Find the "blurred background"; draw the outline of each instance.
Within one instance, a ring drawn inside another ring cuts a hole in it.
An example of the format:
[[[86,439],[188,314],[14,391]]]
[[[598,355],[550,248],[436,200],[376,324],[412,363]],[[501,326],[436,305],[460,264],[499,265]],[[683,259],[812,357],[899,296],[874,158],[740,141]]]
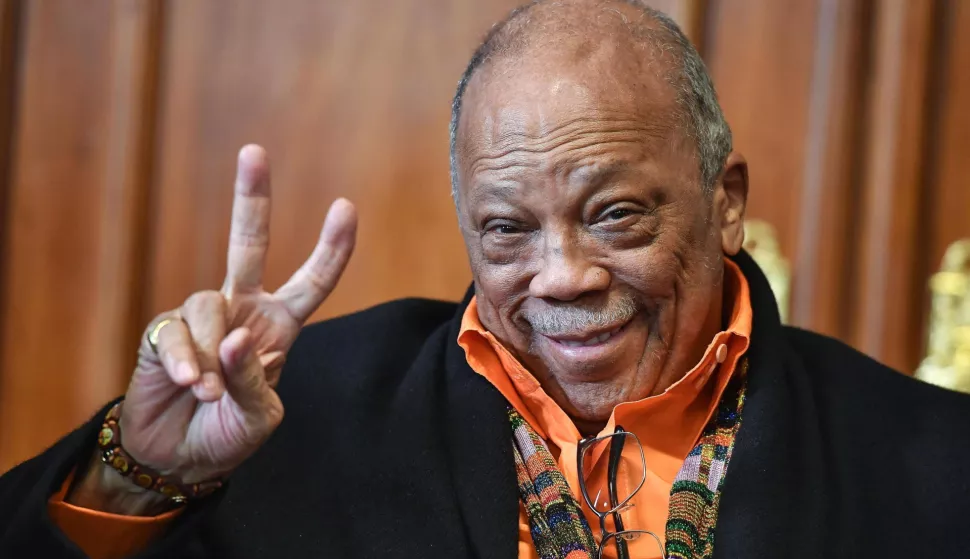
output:
[[[453,86],[483,34],[519,0],[0,0],[0,473],[44,448],[124,390],[144,326],[157,312],[178,306],[193,291],[220,287],[223,275],[236,152],[244,143],[257,142],[269,149],[275,192],[267,285],[278,286],[312,249],[328,204],[339,195],[354,200],[361,216],[357,251],[340,285],[314,318],[321,319],[406,295],[458,299],[470,278],[449,195],[447,123]],[[968,245],[952,245],[944,276],[938,275],[947,247],[970,234],[970,182],[966,174],[970,126],[970,0],[658,0],[652,3],[678,20],[707,61],[736,141],[750,165],[749,245],[770,271],[788,322],[835,336],[909,374],[929,355],[952,365],[964,318]]]

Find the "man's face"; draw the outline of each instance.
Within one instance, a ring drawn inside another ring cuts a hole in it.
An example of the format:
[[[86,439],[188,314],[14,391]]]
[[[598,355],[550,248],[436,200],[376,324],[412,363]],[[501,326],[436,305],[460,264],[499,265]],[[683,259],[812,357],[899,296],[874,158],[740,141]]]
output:
[[[466,95],[458,136],[459,219],[472,266],[480,317],[486,327],[516,354],[579,426],[605,423],[615,405],[661,392],[695,365],[721,323],[722,250],[738,251],[744,191],[730,194],[720,182],[713,197],[703,191],[693,142],[680,127],[673,88],[635,60],[617,61],[624,55],[601,45],[582,60],[557,55],[486,66],[474,77]]]

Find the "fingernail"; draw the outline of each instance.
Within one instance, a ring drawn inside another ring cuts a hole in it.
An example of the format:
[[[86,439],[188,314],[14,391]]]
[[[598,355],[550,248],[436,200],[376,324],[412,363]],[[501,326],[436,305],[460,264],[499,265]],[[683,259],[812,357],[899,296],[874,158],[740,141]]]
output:
[[[185,383],[194,382],[196,379],[196,373],[194,369],[188,362],[183,362],[178,365],[177,370],[177,375],[180,381]]]

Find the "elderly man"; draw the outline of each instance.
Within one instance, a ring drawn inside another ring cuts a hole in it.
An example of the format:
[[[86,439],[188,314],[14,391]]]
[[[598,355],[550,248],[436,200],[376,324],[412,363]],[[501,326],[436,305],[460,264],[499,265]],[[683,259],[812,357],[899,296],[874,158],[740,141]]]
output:
[[[697,53],[670,19],[631,0],[563,0],[529,4],[494,29],[472,58],[455,95],[451,133],[454,198],[475,281],[461,304],[406,299],[301,329],[301,325],[333,288],[353,249],[356,216],[348,201],[333,204],[312,257],[274,294],[263,290],[270,196],[267,158],[259,147],[245,147],[240,154],[226,280],[221,290],[197,293],[149,325],[127,394],[58,444],[0,478],[0,555],[7,557],[466,557],[489,558],[708,557],[767,558],[965,556],[970,552],[970,456],[964,436],[970,425],[970,400],[891,371],[836,341],[781,325],[770,289],[757,266],[740,250],[748,184],[745,160],[735,151],[708,75]]]

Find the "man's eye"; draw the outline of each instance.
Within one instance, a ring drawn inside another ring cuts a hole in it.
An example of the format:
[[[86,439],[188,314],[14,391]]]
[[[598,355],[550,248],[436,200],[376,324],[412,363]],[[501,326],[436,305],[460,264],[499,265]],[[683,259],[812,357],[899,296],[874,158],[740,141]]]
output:
[[[496,233],[502,235],[510,235],[522,232],[522,229],[513,223],[503,222],[492,222],[485,225],[485,231],[488,233]]]
[[[632,214],[632,210],[626,209],[614,209],[606,214],[605,219],[616,221],[621,220],[626,217]]]

